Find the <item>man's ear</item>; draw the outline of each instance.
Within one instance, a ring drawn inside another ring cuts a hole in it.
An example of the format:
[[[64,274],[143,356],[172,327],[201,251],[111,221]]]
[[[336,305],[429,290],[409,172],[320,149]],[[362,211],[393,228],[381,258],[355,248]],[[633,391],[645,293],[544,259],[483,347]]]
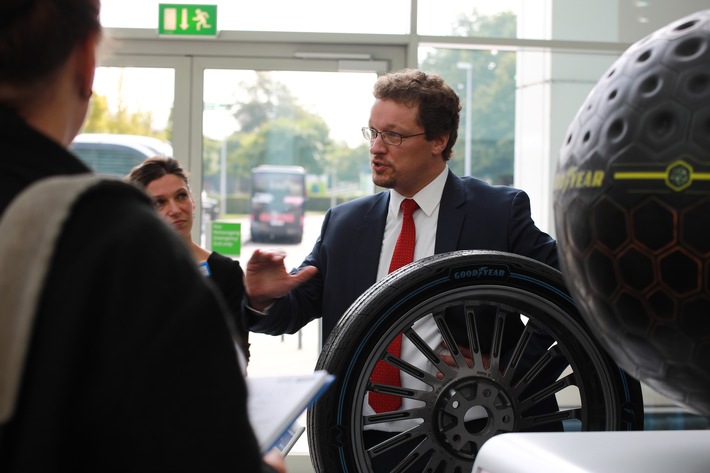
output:
[[[447,145],[449,140],[449,135],[443,134],[433,139],[434,145],[432,149],[434,154],[442,154]]]
[[[78,51],[77,58],[77,72],[81,97],[87,100],[91,97],[93,87],[97,57],[98,34],[91,34],[81,45]]]

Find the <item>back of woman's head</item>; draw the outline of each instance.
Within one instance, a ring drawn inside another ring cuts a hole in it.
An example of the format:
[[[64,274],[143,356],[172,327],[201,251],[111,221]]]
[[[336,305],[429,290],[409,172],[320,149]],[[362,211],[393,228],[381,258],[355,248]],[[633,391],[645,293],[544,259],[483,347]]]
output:
[[[0,104],[17,106],[41,87],[52,80],[55,74],[67,60],[76,45],[87,39],[90,35],[100,33],[101,29],[99,16],[100,8],[100,0],[0,0]]]
[[[140,164],[134,167],[126,177],[126,181],[137,186],[145,189],[153,181],[169,174],[175,175],[182,179],[189,188],[188,178],[186,173],[183,169],[178,161],[171,157],[155,156],[146,159]]]

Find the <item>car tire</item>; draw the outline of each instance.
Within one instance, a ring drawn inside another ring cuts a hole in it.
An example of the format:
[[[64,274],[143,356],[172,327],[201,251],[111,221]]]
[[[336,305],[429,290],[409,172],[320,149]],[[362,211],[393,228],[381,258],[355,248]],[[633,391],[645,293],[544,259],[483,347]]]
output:
[[[399,471],[470,472],[478,450],[491,437],[504,432],[559,430],[643,430],[643,403],[640,384],[623,372],[600,346],[577,311],[559,271],[531,259],[506,253],[487,251],[458,251],[419,260],[393,273],[370,288],[349,309],[326,341],[315,368],[337,375],[333,385],[308,412],[308,441],[314,468],[319,473]],[[412,326],[430,316],[457,363],[454,368],[439,363],[442,380],[424,369],[409,367],[387,352],[387,345],[400,332],[429,360],[440,360],[434,347],[427,345]],[[415,390],[374,385],[369,379],[375,363],[382,358],[399,364],[406,374],[419,379],[427,387]],[[365,395],[375,389],[415,399],[419,407],[392,413],[365,415]],[[386,421],[417,423],[372,445],[370,429]],[[487,417],[485,425],[471,428],[461,409],[456,413],[454,406],[482,406]],[[459,310],[465,320],[464,328],[454,329],[452,312]],[[474,365],[470,367],[458,345],[468,342]],[[489,364],[486,368],[481,340],[490,339]],[[478,328],[486,311],[490,317],[492,332]],[[558,407],[558,396],[572,396],[574,405]],[[522,324],[522,332],[511,329]]]

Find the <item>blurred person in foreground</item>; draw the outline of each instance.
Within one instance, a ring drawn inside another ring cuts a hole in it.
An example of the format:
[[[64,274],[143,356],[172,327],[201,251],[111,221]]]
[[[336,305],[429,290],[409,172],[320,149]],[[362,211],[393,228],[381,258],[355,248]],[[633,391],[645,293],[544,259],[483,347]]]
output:
[[[206,250],[193,241],[192,234],[194,218],[195,202],[191,192],[187,174],[177,160],[169,157],[157,156],[147,159],[132,169],[125,180],[147,192],[155,208],[167,223],[175,229],[188,246],[195,262],[203,273],[214,283],[226,301],[240,338],[239,342],[248,363],[249,357],[248,329],[244,327],[241,315],[244,296],[244,273],[238,261],[213,251]]]
[[[238,364],[235,344],[224,302],[199,273],[183,242],[156,214],[148,198],[132,186],[119,182],[103,182],[88,190],[72,208],[59,237],[35,312],[15,407],[0,428],[0,472],[50,471],[214,471],[235,472],[286,471],[282,457],[272,454],[262,457],[247,415],[245,382]],[[1,0],[0,5],[0,157],[0,216],[19,193],[42,178],[91,172],[66,149],[82,126],[92,92],[97,44],[100,38],[99,0]],[[15,294],[0,294],[0,301],[8,300]]]

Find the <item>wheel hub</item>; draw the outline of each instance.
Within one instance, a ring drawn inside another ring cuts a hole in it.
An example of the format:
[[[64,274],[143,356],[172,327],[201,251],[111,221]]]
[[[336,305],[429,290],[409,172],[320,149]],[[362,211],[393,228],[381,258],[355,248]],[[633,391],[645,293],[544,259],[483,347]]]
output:
[[[443,391],[437,404],[437,410],[436,421],[438,430],[447,448],[455,454],[467,459],[474,459],[479,448],[485,441],[498,434],[513,431],[515,423],[515,415],[512,403],[500,385],[489,379],[476,377],[458,381],[449,386]]]

